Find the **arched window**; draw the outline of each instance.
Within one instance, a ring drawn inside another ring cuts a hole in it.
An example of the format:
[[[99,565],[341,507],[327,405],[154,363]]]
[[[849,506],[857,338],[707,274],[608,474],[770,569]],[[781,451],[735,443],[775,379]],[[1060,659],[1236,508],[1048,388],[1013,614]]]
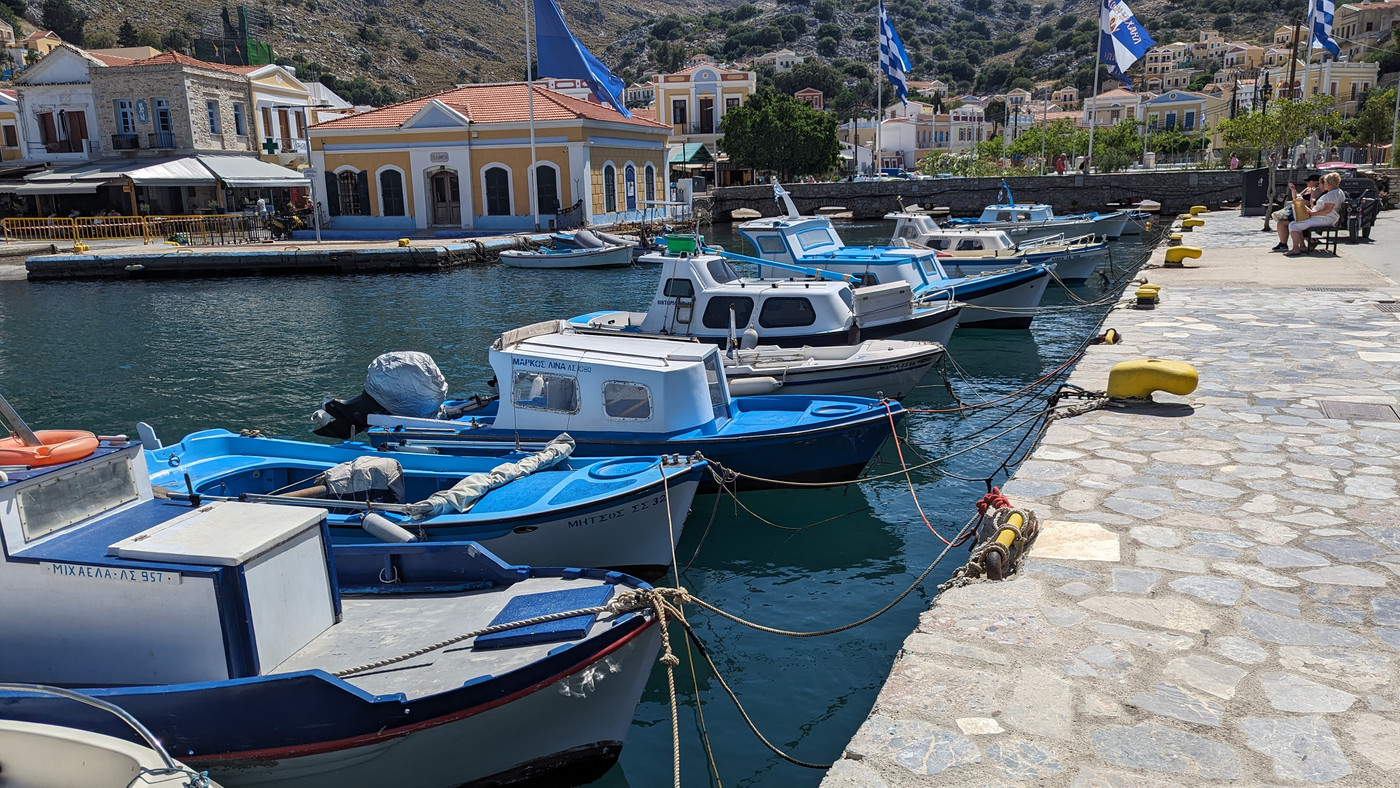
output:
[[[484,174],[486,202],[486,215],[493,216],[511,215],[510,194],[510,173],[502,167],[496,166],[487,169]]]
[[[655,190],[655,170],[652,164],[647,164],[644,169],[645,186],[644,187],[644,199],[649,202],[655,201],[656,197]]]
[[[362,215],[364,207],[360,199],[360,191],[359,187],[362,173],[350,170],[340,172],[336,174],[339,209],[339,215],[346,216]]]
[[[616,170],[613,165],[607,164],[603,170],[604,211],[609,213],[617,211],[617,195]]]
[[[404,190],[402,174],[398,171],[393,169],[384,169],[379,176],[379,186],[382,210],[382,216],[402,216],[406,215]]]
[[[539,164],[536,169],[536,196],[539,214],[555,214],[559,211],[560,205],[557,180],[558,172],[556,168],[547,164]]]

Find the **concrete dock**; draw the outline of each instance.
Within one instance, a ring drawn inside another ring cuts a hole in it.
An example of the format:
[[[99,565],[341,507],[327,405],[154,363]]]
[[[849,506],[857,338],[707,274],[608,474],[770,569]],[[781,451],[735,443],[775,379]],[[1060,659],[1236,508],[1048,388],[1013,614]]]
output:
[[[1102,409],[1055,422],[1005,489],[1014,504],[1035,510],[1044,526],[1019,574],[1009,581],[976,583],[941,594],[906,641],[868,719],[822,784],[825,788],[1024,785],[1051,786],[1398,785],[1400,775],[1400,326],[1400,215],[1383,214],[1368,245],[1338,245],[1339,257],[1269,254],[1277,237],[1260,231],[1262,219],[1215,211],[1184,241],[1205,251],[1186,268],[1143,271],[1165,289],[1154,310],[1118,309],[1103,324],[1123,332],[1121,345],[1091,347],[1069,382],[1102,391],[1112,364],[1141,357],[1181,360],[1197,367],[1201,385],[1188,397],[1157,394],[1158,406]]]

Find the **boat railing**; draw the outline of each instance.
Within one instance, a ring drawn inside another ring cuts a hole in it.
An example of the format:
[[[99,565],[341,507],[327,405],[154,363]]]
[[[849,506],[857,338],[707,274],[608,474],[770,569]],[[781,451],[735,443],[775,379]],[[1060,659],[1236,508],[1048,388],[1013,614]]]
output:
[[[1026,251],[1036,251],[1042,247],[1054,245],[1074,246],[1083,245],[1094,245],[1105,242],[1103,236],[1093,233],[1088,233],[1076,236],[1067,237],[1062,233],[1055,235],[1039,238],[1021,245],[1017,248]]]
[[[159,757],[164,765],[161,774],[184,774],[195,778],[188,784],[194,788],[208,787],[209,783],[207,775],[193,772],[181,766],[168,753],[154,734],[132,715],[124,709],[109,702],[73,690],[38,684],[0,682],[0,692],[11,692],[38,695],[46,695],[67,699],[108,712],[121,719],[136,732]]]

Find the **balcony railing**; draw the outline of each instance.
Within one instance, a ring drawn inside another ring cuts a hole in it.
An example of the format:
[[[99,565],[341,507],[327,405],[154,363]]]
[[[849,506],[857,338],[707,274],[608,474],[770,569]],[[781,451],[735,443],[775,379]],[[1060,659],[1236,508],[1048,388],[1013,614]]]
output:
[[[139,135],[135,133],[129,133],[125,134],[114,134],[110,136],[113,150],[135,150],[140,148],[139,139]]]
[[[156,149],[172,149],[176,147],[174,133],[171,131],[159,131],[149,134],[149,147]]]
[[[82,145],[75,145],[72,140],[58,140],[44,143],[45,150],[49,153],[65,153],[82,152]]]
[[[673,133],[680,135],[711,135],[721,133],[718,124],[686,123],[673,124]]]

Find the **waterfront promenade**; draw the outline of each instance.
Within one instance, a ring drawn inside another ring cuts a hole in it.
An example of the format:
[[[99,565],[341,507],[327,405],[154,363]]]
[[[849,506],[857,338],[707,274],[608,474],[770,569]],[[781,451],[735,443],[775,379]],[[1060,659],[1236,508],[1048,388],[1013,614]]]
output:
[[[1117,309],[1103,323],[1123,333],[1122,345],[1092,347],[1069,379],[1086,389],[1103,390],[1112,364],[1138,358],[1174,359],[1197,367],[1200,387],[1188,397],[1157,394],[1158,406],[1096,411],[1056,422],[1004,490],[1016,505],[1034,509],[1044,526],[1020,573],[1009,581],[977,583],[942,594],[908,638],[867,720],[823,783],[826,788],[1035,785],[1039,786],[1400,785],[1400,415],[1400,216],[1382,213],[1370,244],[1338,247],[1340,257],[1268,254],[1277,236],[1259,232],[1261,220],[1218,211],[1184,241],[1205,251],[1185,269],[1145,269],[1146,278],[1165,287],[1156,310]]]

